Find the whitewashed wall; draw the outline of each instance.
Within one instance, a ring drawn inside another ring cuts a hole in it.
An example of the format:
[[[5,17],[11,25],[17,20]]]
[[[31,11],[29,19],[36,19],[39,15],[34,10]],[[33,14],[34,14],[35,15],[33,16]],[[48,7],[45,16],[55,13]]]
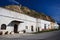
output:
[[[55,22],[54,27],[55,29],[59,29],[59,25],[56,23]]]
[[[22,30],[26,30],[26,32],[32,32],[31,30],[31,26],[33,26],[34,30],[33,32],[35,32],[36,30],[35,31],[36,27],[36,23],[34,22],[24,21],[24,23],[21,23],[19,26],[19,27],[18,31]],[[28,28],[29,29],[26,29],[26,25]]]
[[[20,14],[16,12],[11,11],[1,8],[0,9],[0,27],[1,29],[1,24],[5,24],[8,25],[11,21],[15,20],[24,22],[25,23],[20,23],[19,28],[18,26],[18,31],[23,30],[24,30],[25,28],[26,32],[31,32],[31,26],[34,26],[34,31],[35,33],[36,22],[36,18],[31,17],[24,14],[21,14],[20,12]],[[12,31],[14,29],[12,27],[10,28],[11,27],[7,27],[7,30]],[[27,29],[24,27],[28,26],[28,29]]]
[[[44,29],[44,25],[46,24],[46,28],[47,30],[50,26],[51,28],[50,23],[50,22],[45,20],[39,19],[38,18],[38,22],[41,30]]]
[[[18,31],[26,30],[26,32],[33,32],[31,31],[31,27],[32,25],[34,29],[33,33],[34,32],[36,32],[36,28],[39,27],[41,32],[42,29],[44,29],[44,24],[46,24],[46,29],[50,28],[51,26],[51,22],[44,20],[31,17],[27,15],[15,12],[2,8],[0,8],[0,30],[1,28],[1,24],[6,24],[7,25],[12,21],[14,20],[18,21],[22,21],[24,23],[20,23],[18,26]],[[14,28],[9,26],[6,27],[8,28],[5,30],[12,31],[13,31]],[[26,26],[28,26],[28,29],[26,29]]]

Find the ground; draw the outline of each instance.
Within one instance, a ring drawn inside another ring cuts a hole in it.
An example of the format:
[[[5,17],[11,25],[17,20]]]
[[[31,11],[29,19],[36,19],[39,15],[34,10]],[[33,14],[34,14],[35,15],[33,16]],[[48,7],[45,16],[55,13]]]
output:
[[[60,40],[60,30],[58,31],[48,32],[36,34],[20,34],[8,35],[3,35],[1,36],[0,34],[0,40]]]

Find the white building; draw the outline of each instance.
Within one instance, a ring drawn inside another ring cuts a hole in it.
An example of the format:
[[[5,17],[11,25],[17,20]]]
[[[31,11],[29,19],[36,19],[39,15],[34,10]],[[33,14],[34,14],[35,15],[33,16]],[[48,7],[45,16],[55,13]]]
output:
[[[7,31],[9,35],[11,32],[11,34],[18,33],[23,33],[21,32],[30,33],[40,31],[44,30],[42,29],[48,30],[49,29],[53,29],[51,28],[53,24],[52,25],[50,24],[54,22],[52,22],[40,19],[35,18],[27,15],[16,12],[3,8],[0,7],[0,33],[2,31],[4,35]],[[55,26],[57,27],[56,24]],[[57,23],[57,25],[58,25],[58,24]]]

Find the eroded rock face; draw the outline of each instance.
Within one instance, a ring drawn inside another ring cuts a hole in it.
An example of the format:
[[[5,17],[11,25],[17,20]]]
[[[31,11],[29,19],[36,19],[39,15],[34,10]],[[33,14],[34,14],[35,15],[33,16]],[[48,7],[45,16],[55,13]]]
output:
[[[22,7],[15,5],[9,5],[4,7],[6,8],[13,11],[19,12],[19,13],[23,11],[20,9]]]
[[[45,20],[52,21],[50,22],[55,22],[54,19],[53,19],[49,16],[45,15],[44,13],[40,13],[30,9],[24,6],[19,5],[21,6],[15,5],[7,5],[9,6],[5,6],[4,8],[17,12],[25,14],[33,17],[38,18]]]

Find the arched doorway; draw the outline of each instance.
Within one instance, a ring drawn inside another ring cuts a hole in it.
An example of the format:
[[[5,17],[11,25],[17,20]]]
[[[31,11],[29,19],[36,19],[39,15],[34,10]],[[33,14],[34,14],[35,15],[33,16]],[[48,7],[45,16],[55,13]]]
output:
[[[34,31],[33,26],[31,26],[31,31]]]
[[[18,33],[18,26],[20,23],[24,23],[21,21],[14,20],[12,21],[7,25],[13,27],[13,29],[14,33]]]
[[[38,26],[38,31],[39,33],[40,29]]]
[[[46,24],[44,24],[44,28],[46,31]]]
[[[14,33],[18,33],[18,25],[16,24],[14,24]]]

